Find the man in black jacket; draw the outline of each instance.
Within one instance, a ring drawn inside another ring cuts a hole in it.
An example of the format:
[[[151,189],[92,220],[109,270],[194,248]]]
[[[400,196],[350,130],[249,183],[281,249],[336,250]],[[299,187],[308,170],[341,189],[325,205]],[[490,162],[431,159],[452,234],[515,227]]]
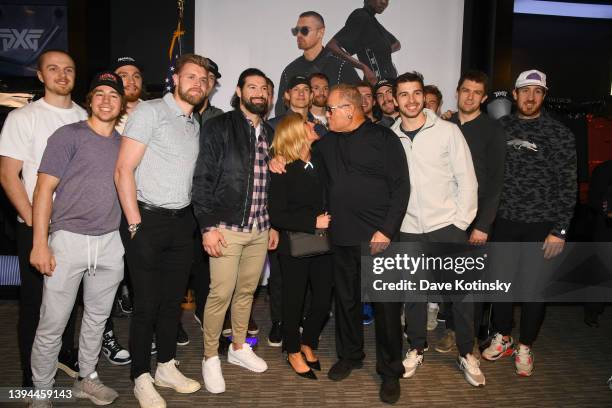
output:
[[[303,50],[303,55],[295,59],[283,70],[278,85],[278,96],[275,111],[277,116],[285,112],[287,108],[284,103],[283,97],[288,88],[289,79],[297,75],[307,77],[313,73],[324,73],[329,80],[329,87],[341,83],[356,83],[360,79],[352,66],[335,54],[323,47],[322,42],[325,32],[325,25],[323,17],[315,11],[307,11],[300,14],[296,27],[291,29],[292,33],[296,38],[298,48]]]
[[[240,75],[232,103],[235,110],[211,119],[204,125],[193,182],[192,199],[195,214],[201,230],[204,250],[210,255],[211,285],[204,312],[204,350],[203,373],[206,389],[213,394],[225,392],[225,384],[218,356],[219,340],[226,312],[231,302],[232,329],[232,345],[228,351],[228,362],[238,365],[259,373],[267,370],[267,363],[255,354],[245,341],[253,297],[264,265],[267,249],[275,249],[279,237],[270,227],[267,205],[267,189],[269,177],[267,164],[273,131],[260,117],[267,111],[268,86],[265,74],[257,69],[249,68]]]
[[[505,133],[497,122],[481,111],[481,104],[487,100],[487,86],[488,78],[484,72],[471,70],[462,74],[457,84],[457,96],[458,112],[452,114],[450,121],[459,126],[469,146],[478,182],[478,211],[475,219],[469,229],[469,242],[473,244],[485,244],[489,239],[489,235],[496,215],[503,184],[505,153]],[[437,343],[435,349],[440,352],[449,352],[455,345],[454,321],[451,307],[445,308],[447,330],[444,335]],[[482,314],[482,304],[477,304],[475,310],[475,322],[479,322]]]
[[[382,251],[397,232],[406,211],[410,190],[407,161],[399,139],[390,130],[366,120],[362,107],[361,95],[355,86],[338,85],[330,92],[327,109],[328,123],[331,131],[316,144],[326,168],[328,177],[329,211],[333,218],[330,229],[334,251],[334,285],[335,289],[336,349],[339,359],[327,374],[331,380],[339,381],[349,376],[352,370],[361,367],[364,359],[360,267],[362,242],[369,242],[374,252]],[[399,378],[404,372],[402,361],[402,339],[400,319],[400,303],[374,303],[376,327],[377,370],[382,379],[380,397],[383,402],[394,403],[400,398]]]

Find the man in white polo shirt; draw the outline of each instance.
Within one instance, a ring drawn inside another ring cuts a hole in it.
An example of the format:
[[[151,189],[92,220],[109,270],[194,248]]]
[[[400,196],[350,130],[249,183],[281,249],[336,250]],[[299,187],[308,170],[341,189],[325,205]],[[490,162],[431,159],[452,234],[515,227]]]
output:
[[[0,183],[19,216],[17,227],[17,241],[21,282],[18,332],[20,355],[23,373],[23,386],[32,386],[32,375],[30,361],[31,350],[38,324],[42,298],[43,276],[30,265],[29,258],[32,247],[32,200],[39,165],[49,137],[59,128],[68,124],[87,119],[87,112],[70,99],[75,80],[75,65],[73,59],[63,50],[49,50],[42,53],[38,61],[37,76],[44,86],[44,97],[12,112],[8,115],[0,135]],[[74,378],[78,373],[78,364],[74,347],[74,310],[63,335],[58,367]]]

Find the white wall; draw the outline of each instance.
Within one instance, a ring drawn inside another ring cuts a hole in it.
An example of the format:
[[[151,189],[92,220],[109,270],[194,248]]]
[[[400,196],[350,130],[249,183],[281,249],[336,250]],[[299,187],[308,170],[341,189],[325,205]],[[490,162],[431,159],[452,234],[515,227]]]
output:
[[[323,15],[327,26],[324,44],[342,27],[351,11],[364,5],[362,0],[311,0],[307,2],[292,0],[227,0],[223,2],[216,0],[195,0],[195,52],[211,58],[218,64],[222,76],[219,89],[212,97],[212,104],[224,110],[230,109],[229,102],[234,91],[238,76],[246,67],[256,67],[264,71],[276,85],[285,66],[301,54],[289,29],[295,25],[299,14],[304,11],[313,10]],[[456,82],[460,73],[463,15],[463,0],[391,0],[389,6],[382,15],[376,15],[379,20],[401,43],[402,49],[392,56],[399,73],[416,70],[424,75],[426,84],[437,84],[444,95],[444,108],[454,108]]]

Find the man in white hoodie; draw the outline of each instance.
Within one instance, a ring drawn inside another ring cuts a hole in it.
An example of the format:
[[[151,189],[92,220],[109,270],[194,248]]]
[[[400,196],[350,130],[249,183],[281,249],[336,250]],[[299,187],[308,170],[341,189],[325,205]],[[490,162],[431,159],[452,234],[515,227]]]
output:
[[[400,240],[406,242],[468,243],[466,230],[476,216],[478,185],[469,148],[459,128],[454,124],[438,118],[435,112],[424,108],[424,87],[422,74],[411,72],[399,75],[393,88],[394,101],[400,112],[400,119],[390,128],[398,135],[406,153],[410,177],[411,193],[408,206],[400,230]],[[479,361],[472,355],[473,343],[473,303],[453,302],[459,354],[457,362],[467,381],[473,386],[484,386],[486,380],[479,367]],[[404,360],[405,372],[404,377],[412,377],[422,362],[426,342],[427,302],[410,302],[405,305],[407,332],[411,347]]]

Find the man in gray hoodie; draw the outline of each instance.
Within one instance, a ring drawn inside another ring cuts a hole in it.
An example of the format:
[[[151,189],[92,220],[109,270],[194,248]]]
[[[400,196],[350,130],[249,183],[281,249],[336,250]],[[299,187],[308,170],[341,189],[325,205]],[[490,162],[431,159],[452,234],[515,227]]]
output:
[[[412,72],[399,75],[393,88],[394,101],[400,112],[400,119],[390,128],[397,134],[404,148],[408,162],[411,190],[409,202],[400,230],[400,240],[406,242],[454,243],[468,243],[466,230],[476,216],[478,186],[470,150],[460,130],[456,125],[438,118],[435,112],[424,108],[424,87],[422,74]],[[473,304],[468,302],[454,302],[453,306],[459,354],[457,362],[469,384],[483,387],[486,381],[479,367],[479,361],[473,355]],[[418,366],[422,364],[426,340],[427,302],[410,302],[405,304],[408,337],[412,346],[404,359],[405,372],[404,377],[410,377],[414,375]]]

